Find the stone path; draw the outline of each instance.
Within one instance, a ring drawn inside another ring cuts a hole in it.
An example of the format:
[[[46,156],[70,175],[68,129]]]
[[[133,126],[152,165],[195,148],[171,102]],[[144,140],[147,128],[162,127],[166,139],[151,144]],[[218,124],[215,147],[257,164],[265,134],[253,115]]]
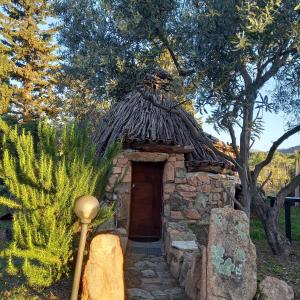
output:
[[[147,299],[160,300],[187,300],[189,299],[185,294],[183,289],[179,285],[176,279],[173,278],[168,269],[168,267],[163,256],[157,256],[139,253],[143,251],[137,251],[131,250],[137,248],[136,242],[134,247],[127,246],[125,262],[125,278],[127,293],[127,300]]]

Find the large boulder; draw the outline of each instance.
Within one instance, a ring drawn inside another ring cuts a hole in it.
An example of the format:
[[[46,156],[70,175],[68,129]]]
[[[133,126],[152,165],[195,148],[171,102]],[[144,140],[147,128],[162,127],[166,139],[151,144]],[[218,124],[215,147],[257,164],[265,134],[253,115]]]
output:
[[[292,287],[290,286],[285,282],[279,279],[272,277],[268,276],[264,278],[264,280],[260,283],[259,287],[260,293],[260,298],[258,299],[267,300],[293,300],[294,298],[294,293]]]
[[[249,236],[249,221],[247,216],[244,212],[230,208],[217,208],[212,210],[210,220],[207,254],[207,300],[227,299],[234,300],[252,300],[256,293],[257,284],[256,261],[256,252],[255,247]]]
[[[90,246],[89,258],[84,270],[83,281],[83,289],[82,300],[124,300],[124,286],[123,263],[123,256],[119,238],[118,236],[110,234],[100,234],[93,239]]]

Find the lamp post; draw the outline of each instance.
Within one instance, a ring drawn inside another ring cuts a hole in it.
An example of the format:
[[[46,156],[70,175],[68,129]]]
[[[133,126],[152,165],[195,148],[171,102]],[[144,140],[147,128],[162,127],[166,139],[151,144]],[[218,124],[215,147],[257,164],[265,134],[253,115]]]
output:
[[[100,206],[99,202],[95,197],[91,196],[83,196],[78,199],[75,204],[74,212],[80,219],[82,225],[81,229],[81,233],[79,247],[77,257],[74,277],[72,291],[71,300],[77,300],[80,280],[82,267],[83,255],[84,250],[86,241],[86,237],[88,228],[88,226],[91,222],[96,216],[99,210]]]

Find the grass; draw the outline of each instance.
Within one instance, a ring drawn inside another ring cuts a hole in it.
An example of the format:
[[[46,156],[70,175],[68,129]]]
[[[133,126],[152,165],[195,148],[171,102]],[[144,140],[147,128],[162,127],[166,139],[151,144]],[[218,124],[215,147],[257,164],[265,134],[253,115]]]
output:
[[[292,242],[292,252],[290,258],[286,259],[279,256],[273,255],[266,241],[266,236],[259,219],[255,218],[251,219],[250,226],[250,235],[256,247],[257,257],[257,273],[259,282],[266,276],[272,276],[284,280],[290,285],[291,285],[295,293],[295,299],[300,300],[300,279],[298,274],[300,274],[300,207],[291,207],[291,220]],[[279,221],[281,230],[285,235],[285,220],[284,209],[280,209],[280,217]]]
[[[295,241],[300,241],[300,207],[291,207],[291,222],[292,240]],[[251,218],[250,229],[250,234],[252,239],[255,240],[259,241],[266,240],[266,236],[261,224],[260,220],[257,218],[253,218],[252,220]],[[280,217],[279,219],[280,227],[283,233],[285,233],[285,219],[284,210],[283,207],[280,211]]]
[[[260,281],[266,276],[273,276],[286,281],[292,286],[295,292],[295,299],[300,299],[300,279],[298,274],[300,274],[300,207],[291,207],[291,214],[292,233],[293,243],[293,255],[289,261],[283,261],[278,257],[272,254],[269,247],[266,242],[265,238],[265,234],[260,221],[257,219],[252,219],[250,224],[251,230],[251,237],[256,245],[257,253],[258,281]],[[69,299],[71,290],[72,278],[63,279],[56,284],[48,288],[42,290],[37,288],[30,288],[26,283],[25,278],[8,276],[5,271],[5,264],[3,260],[0,260],[0,299],[19,300],[56,300]],[[284,233],[285,224],[284,211],[283,208],[280,212],[280,226]],[[0,222],[0,229],[10,226],[10,222]],[[203,228],[199,227],[192,230],[198,229],[198,233],[202,235],[203,233]],[[0,216],[8,212],[0,207]],[[0,246],[4,247],[4,245],[0,243]]]

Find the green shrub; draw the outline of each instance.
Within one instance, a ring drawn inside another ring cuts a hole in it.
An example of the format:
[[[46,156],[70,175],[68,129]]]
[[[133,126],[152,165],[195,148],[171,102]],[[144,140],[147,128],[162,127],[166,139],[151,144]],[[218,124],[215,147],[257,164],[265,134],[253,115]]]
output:
[[[18,273],[27,277],[29,285],[48,286],[59,279],[62,274],[68,273],[70,265],[69,261],[73,254],[72,245],[76,231],[78,231],[79,225],[73,212],[74,201],[80,196],[90,194],[100,198],[104,192],[104,188],[109,177],[113,159],[120,149],[120,144],[113,145],[101,159],[95,158],[94,146],[88,140],[87,131],[74,126],[70,126],[60,130],[45,122],[38,124],[38,135],[34,137],[31,133],[24,130],[19,131],[17,127],[10,127],[0,118],[0,129],[2,137],[2,150],[3,156],[0,162],[0,175],[12,196],[10,197],[0,196],[0,204],[8,207],[14,212],[13,229],[13,239],[8,248],[1,252],[1,256],[7,258],[7,271],[11,274]],[[100,218],[108,214],[104,211],[100,211]]]

